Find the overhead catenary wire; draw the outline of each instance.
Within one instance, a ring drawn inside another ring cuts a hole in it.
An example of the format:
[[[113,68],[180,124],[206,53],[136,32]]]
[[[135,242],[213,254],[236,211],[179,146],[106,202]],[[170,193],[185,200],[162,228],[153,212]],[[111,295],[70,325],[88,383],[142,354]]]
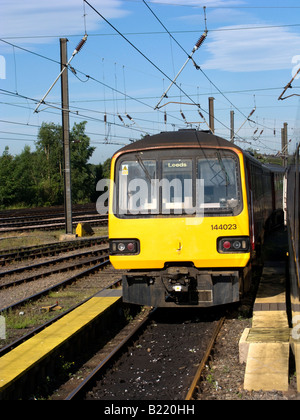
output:
[[[9,45],[19,49],[35,56],[37,56],[48,61],[58,64],[60,64],[60,62],[58,61],[43,55],[37,53],[28,49],[17,45],[7,41],[0,39],[0,41],[1,41]],[[102,85],[104,89],[106,88],[112,90],[110,91],[115,92],[115,88],[101,81],[94,77],[83,72],[76,68],[75,71],[80,74],[83,75],[90,80]],[[140,99],[132,97],[126,93],[122,92],[118,90],[116,93],[126,96],[126,98],[136,102],[149,108],[153,109],[153,107]],[[5,94],[13,95],[16,93],[12,92],[4,91],[2,88],[1,91]],[[53,106],[48,101],[47,105],[50,107]],[[18,96],[25,98],[24,94]],[[171,116],[173,119],[177,120],[177,118],[173,116]],[[56,109],[62,109],[57,106]],[[36,100],[36,103],[40,102]],[[109,100],[104,99],[107,101]]]
[[[190,57],[188,53],[176,39],[166,27],[163,23],[146,2],[147,1],[143,0],[143,2],[166,31],[172,38],[179,47],[186,55],[192,59],[193,63],[197,70],[200,70],[205,77],[230,104],[234,108],[246,118],[247,118],[245,114],[232,103],[225,95],[216,85],[206,74],[198,64],[194,61],[192,57]],[[207,25],[206,6],[203,7],[204,10],[205,30],[204,34],[205,33],[208,33]],[[204,39],[205,41],[205,36],[203,39],[203,34],[198,43],[201,39],[203,43]]]
[[[188,57],[186,61],[173,81],[168,88],[164,93],[160,99],[160,100],[154,109],[158,109],[172,102],[170,101],[160,107],[160,104],[164,98],[166,98],[168,92],[173,85],[184,68],[187,64],[190,59],[192,59],[195,67],[198,71],[200,69],[201,71],[207,79],[218,91],[231,105],[243,115],[246,119],[238,131],[234,134],[236,137],[238,132],[247,121],[251,121],[250,119],[251,115],[255,112],[256,106],[251,112],[248,117],[233,104],[224,94],[209,78],[203,71],[195,62],[192,58],[192,56],[202,44],[206,38],[208,31],[207,27],[206,6],[204,6],[204,10],[205,30],[203,35],[199,39],[193,50],[191,56],[181,45],[173,36],[166,27],[146,2],[147,1],[143,0],[143,2],[166,31],[172,38],[176,43],[185,53]],[[198,111],[200,116],[204,121],[210,130],[209,124],[206,121],[199,109]],[[181,115],[184,120],[186,124],[193,124],[187,121],[185,116],[181,110]],[[180,84],[180,90],[182,90]]]
[[[28,53],[46,60],[60,65],[59,61],[41,54],[37,53],[26,48],[12,43],[5,40],[1,37],[0,41],[5,43],[15,48],[19,49]],[[224,95],[225,94],[239,93],[256,92],[276,90],[280,90],[280,87],[262,88],[257,89],[253,90],[254,89],[233,90],[222,92],[216,86],[214,87],[219,91],[212,93],[213,95],[220,94]],[[100,81],[94,77],[83,72],[78,69],[75,69],[77,73],[84,75],[88,79],[100,84],[105,88],[107,88],[113,91],[114,87],[108,85]],[[155,98],[149,97],[135,98],[127,94],[126,93],[126,98],[134,101],[152,109],[152,106],[144,102],[144,100],[149,100]],[[234,108],[238,110],[246,119],[246,115],[243,113],[232,104],[231,104]],[[204,72],[203,73],[206,78],[214,85],[212,81],[206,76]],[[124,96],[124,92],[117,92],[120,93]],[[299,87],[294,87],[294,89],[300,89]],[[274,128],[265,127],[271,130]],[[230,100],[226,97],[224,98],[229,101]],[[171,117],[177,119],[174,115]],[[196,96],[191,94],[190,97]],[[188,54],[181,46],[180,47]],[[199,94],[201,95],[205,95],[207,94]],[[261,126],[263,124],[257,124]],[[224,127],[226,126],[221,123]],[[197,96],[199,96],[198,92]],[[205,112],[207,111],[201,110]],[[109,99],[106,100],[109,101]]]
[[[84,0],[89,7],[97,14],[112,28],[130,45],[143,57],[153,66],[171,82],[172,82],[172,79],[159,67],[151,60],[138,48],[123,34],[113,25],[94,7],[86,0]],[[195,103],[191,97],[184,91],[175,82],[175,83],[174,83],[181,92],[191,100],[194,104],[200,108],[200,105]],[[198,42],[199,43],[201,37]]]
[[[131,110],[129,108],[129,111],[132,115],[132,112],[130,112]],[[125,100],[127,96],[124,96]],[[110,87],[109,86],[109,88],[110,88]]]
[[[103,123],[103,119],[101,119],[80,113],[78,110],[85,111],[92,111],[96,113],[102,113],[98,111],[82,108],[77,107],[77,110],[73,110],[71,106],[68,110],[73,117],[78,117],[87,120],[95,121]],[[108,124],[120,127],[130,128],[133,132],[134,131],[138,133],[149,134],[150,129],[146,129],[139,127],[137,123],[135,122],[136,127],[133,127],[125,124],[122,117],[120,115],[120,121],[122,121],[122,125],[115,122],[111,122]],[[3,92],[12,96],[14,96],[22,98],[36,103],[36,99],[23,95],[13,92],[8,91],[0,88],[0,92]],[[55,110],[60,110],[60,112],[62,108],[58,105],[57,106],[53,103],[45,103],[47,106],[48,104],[50,109],[51,108]],[[115,115],[117,114],[113,114],[111,115]]]
[[[161,103],[164,98],[167,98],[167,94],[171,88],[175,83],[177,79],[191,59],[196,69],[198,70],[201,68],[194,62],[193,57],[194,53],[198,50],[205,40],[207,36],[208,32],[207,28],[206,9],[205,5],[204,7],[205,25],[205,30],[201,37],[198,40],[193,48],[191,54],[188,54],[173,36],[154,12],[149,6],[146,2],[147,1],[143,0],[143,2],[163,27],[170,36],[182,50],[186,53],[188,57],[186,61],[177,74],[167,89],[163,94],[154,109],[159,109]],[[180,86],[180,90],[182,91],[181,88]]]

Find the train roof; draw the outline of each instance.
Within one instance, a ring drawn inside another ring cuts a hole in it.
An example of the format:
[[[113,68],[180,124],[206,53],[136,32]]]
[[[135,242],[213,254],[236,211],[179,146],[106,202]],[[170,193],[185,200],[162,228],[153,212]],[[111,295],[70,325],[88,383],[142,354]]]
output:
[[[182,148],[212,147],[217,148],[219,147],[224,148],[231,148],[237,150],[239,150],[244,153],[242,149],[230,142],[220,137],[216,136],[210,131],[201,131],[193,129],[184,129],[179,131],[162,132],[156,135],[146,136],[142,139],[128,145],[117,151],[115,155],[149,149]]]
[[[281,173],[285,173],[286,169],[285,167],[281,166],[278,164],[266,163],[265,166],[270,170],[273,172]]]
[[[284,173],[284,168],[274,164],[263,164],[253,156],[250,152],[246,151],[229,141],[221,137],[215,136],[210,130],[182,129],[177,131],[162,132],[154,135],[147,135],[142,139],[123,147],[116,152],[114,156],[115,158],[126,153],[137,152],[145,150],[152,150],[184,148],[193,148],[206,147],[231,149],[240,151],[246,159],[251,161],[257,165],[264,167],[268,171],[280,173]]]

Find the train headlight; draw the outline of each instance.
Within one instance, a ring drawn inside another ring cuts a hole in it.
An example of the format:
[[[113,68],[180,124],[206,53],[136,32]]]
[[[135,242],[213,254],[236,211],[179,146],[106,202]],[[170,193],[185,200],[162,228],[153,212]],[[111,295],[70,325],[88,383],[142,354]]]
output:
[[[235,250],[238,250],[242,248],[242,242],[240,241],[234,241],[232,245]]]
[[[243,253],[250,252],[250,241],[249,237],[222,237],[217,239],[217,249],[219,253]]]
[[[122,243],[118,243],[117,247],[118,251],[123,252],[124,252],[126,248],[125,244],[121,242]]]
[[[139,254],[140,250],[140,244],[139,240],[135,239],[110,239],[109,243],[110,249],[110,255],[135,255]]]

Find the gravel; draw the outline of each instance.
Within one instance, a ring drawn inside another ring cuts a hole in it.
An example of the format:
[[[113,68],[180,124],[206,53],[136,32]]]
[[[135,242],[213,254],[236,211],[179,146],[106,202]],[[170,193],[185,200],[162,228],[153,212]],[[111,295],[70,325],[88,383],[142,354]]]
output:
[[[244,376],[246,364],[239,364],[239,341],[244,329],[251,326],[251,318],[243,319],[237,317],[226,320],[215,345],[213,356],[209,364],[206,368],[204,375],[199,385],[199,392],[196,399],[203,400],[300,400],[300,395],[297,391],[296,379],[294,373],[294,367],[291,362],[290,377],[290,384],[288,392],[272,392],[254,391],[250,392],[243,389]]]

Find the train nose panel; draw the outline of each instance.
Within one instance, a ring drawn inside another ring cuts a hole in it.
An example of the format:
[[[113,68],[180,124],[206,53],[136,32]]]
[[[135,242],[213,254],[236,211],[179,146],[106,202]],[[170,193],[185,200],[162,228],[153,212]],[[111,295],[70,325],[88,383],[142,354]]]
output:
[[[239,299],[239,271],[207,271],[199,270],[193,267],[180,266],[182,267],[173,266],[163,270],[152,272],[129,272],[123,276],[123,300],[128,302],[157,307],[188,306],[198,306],[206,307],[225,304],[238,301]]]

